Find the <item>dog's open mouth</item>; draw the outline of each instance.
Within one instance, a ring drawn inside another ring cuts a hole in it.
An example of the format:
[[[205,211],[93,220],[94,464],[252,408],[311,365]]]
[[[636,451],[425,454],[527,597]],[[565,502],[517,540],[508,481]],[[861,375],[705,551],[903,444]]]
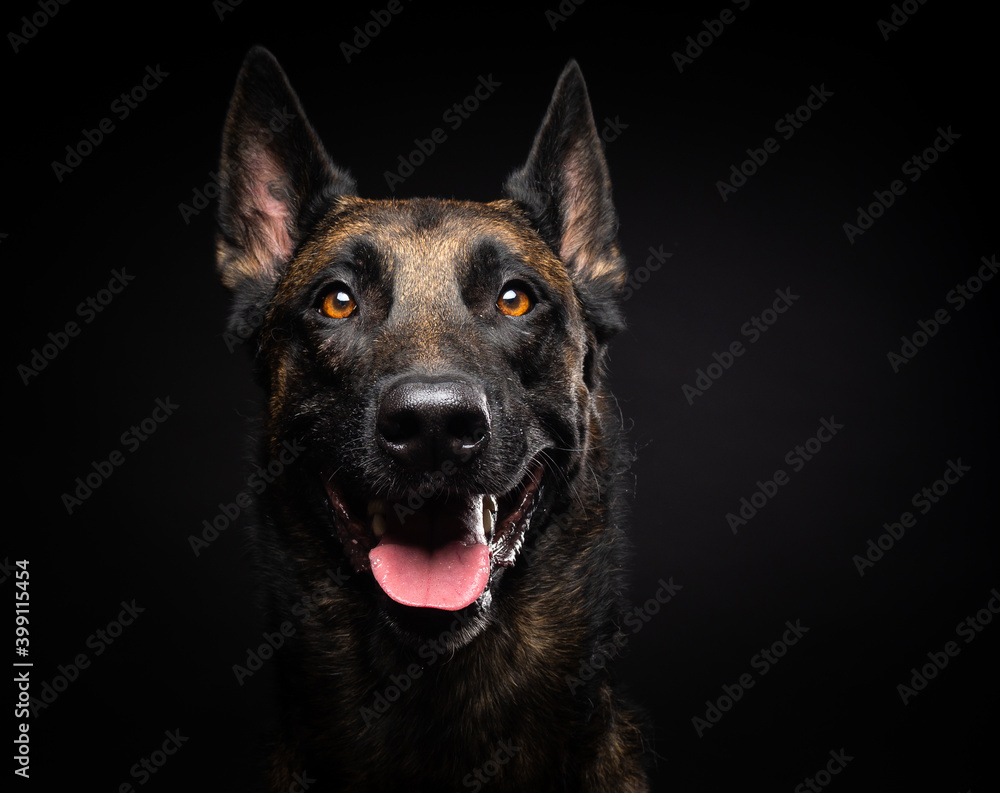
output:
[[[369,571],[388,597],[405,606],[457,611],[475,603],[487,588],[493,569],[512,565],[540,500],[543,465],[535,461],[517,487],[505,494],[462,494],[450,491],[425,496],[415,493],[401,499],[358,495],[346,492],[333,477],[327,479],[326,489],[339,535],[349,559],[357,572]]]

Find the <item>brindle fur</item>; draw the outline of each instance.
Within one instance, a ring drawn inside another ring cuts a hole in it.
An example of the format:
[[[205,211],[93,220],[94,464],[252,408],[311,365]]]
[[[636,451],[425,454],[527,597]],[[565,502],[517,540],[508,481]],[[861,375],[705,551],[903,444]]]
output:
[[[622,473],[627,466],[616,407],[601,379],[606,343],[622,325],[619,302],[626,269],[619,250],[607,171],[582,77],[575,63],[567,65],[525,166],[509,178],[503,199],[488,204],[424,199],[399,201],[358,199],[350,176],[330,162],[275,59],[260,47],[249,53],[238,80],[224,134],[218,263],[223,282],[234,291],[233,329],[254,329],[252,348],[267,403],[259,463],[277,458],[286,440],[306,449],[261,495],[254,541],[273,627],[295,632],[278,655],[282,718],[271,761],[271,789],[287,792],[304,773],[312,791],[475,790],[487,779],[490,791],[643,791],[642,742],[637,719],[614,694],[605,662],[620,642],[624,558]],[[332,473],[353,488],[382,483],[398,492],[414,492],[424,480],[390,468],[371,443],[374,407],[384,378],[406,371],[459,373],[484,384],[494,416],[493,436],[483,458],[448,473],[449,485],[473,492],[506,492],[521,480],[530,454],[545,459],[545,509],[533,519],[512,568],[497,568],[488,588],[491,604],[456,613],[386,607],[369,572],[354,570],[339,538],[321,479]],[[315,295],[323,282],[351,277],[362,307],[353,322],[333,326],[315,312]],[[505,278],[525,275],[541,287],[537,309],[515,321],[496,312],[497,291]],[[380,698],[399,690],[399,698],[379,713]]]

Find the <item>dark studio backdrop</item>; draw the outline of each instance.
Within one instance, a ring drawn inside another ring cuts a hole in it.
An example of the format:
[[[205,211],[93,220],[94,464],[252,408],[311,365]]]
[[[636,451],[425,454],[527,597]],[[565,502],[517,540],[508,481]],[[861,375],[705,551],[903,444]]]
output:
[[[221,126],[240,61],[251,44],[264,44],[277,55],[332,157],[355,174],[363,194],[494,199],[508,171],[522,162],[564,63],[579,59],[603,134],[632,275],[626,306],[630,328],[612,346],[610,373],[635,453],[630,612],[619,676],[650,716],[654,790],[996,790],[1000,566],[997,562],[997,278],[996,31],[979,9],[936,2],[876,3],[861,12],[817,5],[806,12],[719,0],[644,11],[600,0],[548,6],[389,4],[204,3],[119,6],[17,0],[2,11],[6,172],[0,250],[8,283],[8,505],[1,592],[13,612],[19,559],[29,563],[31,696],[30,738],[30,782],[16,777],[17,789],[256,790],[256,741],[273,718],[271,662],[239,682],[232,669],[265,641],[242,538],[247,518],[233,504],[248,483],[244,452],[258,401],[246,351],[223,340],[228,297],[213,273],[214,182]],[[195,556],[189,538],[203,536],[205,521],[231,525]],[[421,163],[416,143],[441,128],[445,137]],[[452,109],[489,83],[487,98]]]

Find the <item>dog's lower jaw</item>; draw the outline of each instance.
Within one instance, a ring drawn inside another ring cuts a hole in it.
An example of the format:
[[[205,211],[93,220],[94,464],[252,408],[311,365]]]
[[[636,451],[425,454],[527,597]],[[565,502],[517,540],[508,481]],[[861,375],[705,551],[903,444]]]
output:
[[[603,671],[590,669],[593,678],[579,688],[580,660],[590,657],[590,622],[580,603],[568,603],[565,611],[536,609],[572,579],[585,591],[598,554],[599,540],[584,526],[570,536],[548,531],[542,548],[521,560],[533,567],[561,541],[576,540],[587,549],[588,561],[577,566],[563,565],[526,575],[520,570],[506,581],[501,615],[494,626],[492,618],[476,611],[470,622],[448,612],[408,609],[410,615],[449,621],[420,642],[400,641],[399,630],[365,604],[366,596],[355,588],[345,589],[330,610],[301,626],[295,637],[327,637],[351,663],[328,667],[332,646],[306,640],[300,650],[306,654],[287,671],[298,696],[286,743],[302,752],[294,757],[278,751],[275,791],[287,791],[297,772],[319,780],[315,789],[346,791],[462,789],[462,778],[482,765],[501,744],[519,747],[501,774],[491,777],[491,791],[564,789],[627,793],[647,790],[639,763],[641,742],[635,720],[615,699]],[[579,515],[570,515],[566,526],[581,527]],[[563,788],[560,773],[577,780]],[[444,783],[439,775],[450,767],[453,773]],[[342,783],[326,789],[324,780],[338,780]]]

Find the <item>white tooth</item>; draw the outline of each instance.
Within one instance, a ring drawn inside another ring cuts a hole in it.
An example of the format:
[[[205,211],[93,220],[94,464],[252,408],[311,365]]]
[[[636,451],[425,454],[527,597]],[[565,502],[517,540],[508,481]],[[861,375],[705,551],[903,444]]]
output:
[[[491,535],[495,521],[497,510],[497,500],[491,495],[486,495],[483,499],[483,524],[485,533],[488,539]]]
[[[373,515],[380,514],[384,515],[386,510],[386,502],[381,499],[374,499],[369,501],[367,510],[369,515]]]
[[[377,512],[372,516],[372,530],[376,537],[382,537],[386,531],[386,522],[384,514]]]

